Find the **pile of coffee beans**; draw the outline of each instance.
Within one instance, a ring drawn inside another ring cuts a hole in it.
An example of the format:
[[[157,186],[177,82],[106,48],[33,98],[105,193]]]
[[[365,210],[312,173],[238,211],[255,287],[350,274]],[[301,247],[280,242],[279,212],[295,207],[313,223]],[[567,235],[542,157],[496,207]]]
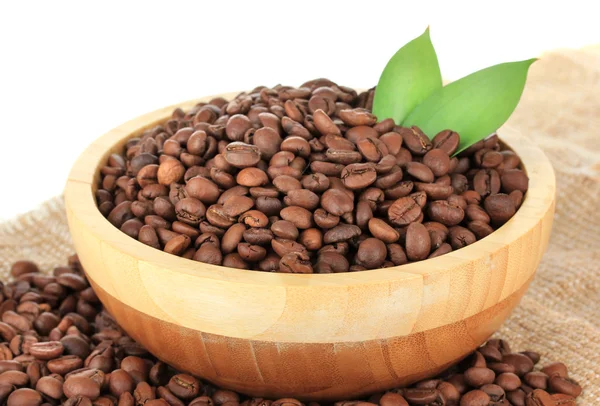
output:
[[[7,284],[0,283],[0,405],[15,406],[65,405],[72,406],[273,406],[305,406],[302,402],[290,398],[275,400],[249,398],[231,391],[220,389],[189,375],[178,372],[155,358],[126,334],[103,308],[86,279],[77,257],[72,256],[68,266],[55,268],[52,274],[42,274],[34,263],[22,260],[14,264],[11,271],[16,280]],[[425,380],[411,386],[373,395],[363,400],[337,402],[335,406],[396,406],[419,405],[442,406],[480,406],[495,405],[536,406],[573,405],[583,389],[568,376],[567,366],[559,362],[534,369],[541,356],[534,352],[513,353],[506,341],[493,339],[489,341],[456,366],[441,374],[438,378]],[[319,406],[314,401],[307,406]]]
[[[448,129],[437,134],[424,134],[418,127],[399,127],[390,119],[379,121],[370,111],[374,90],[360,93],[325,79],[316,79],[296,88],[283,86],[259,87],[230,101],[219,97],[186,111],[175,109],[170,120],[127,141],[123,154],[110,154],[96,194],[99,209],[113,225],[135,239],[168,253],[211,264],[273,272],[300,273],[332,273],[390,267],[434,257],[456,250],[487,236],[513,216],[520,205],[528,186],[528,177],[520,168],[520,158],[513,152],[503,148],[495,134],[453,157],[459,145],[459,134]]]

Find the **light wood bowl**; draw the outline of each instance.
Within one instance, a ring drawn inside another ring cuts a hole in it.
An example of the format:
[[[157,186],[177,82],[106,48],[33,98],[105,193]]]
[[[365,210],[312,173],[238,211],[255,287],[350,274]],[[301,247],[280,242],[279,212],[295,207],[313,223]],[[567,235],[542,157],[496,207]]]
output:
[[[488,237],[467,247],[437,258],[398,267],[351,273],[306,275],[253,272],[200,263],[167,254],[132,239],[110,224],[97,209],[94,196],[99,178],[98,170],[111,152],[121,152],[126,140],[170,117],[175,105],[155,111],[123,124],[96,140],[80,157],[71,171],[65,190],[66,209],[73,240],[88,277],[102,302],[128,334],[163,361],[224,387],[251,395],[271,398],[294,397],[306,400],[326,400],[347,399],[409,383],[439,373],[471,352],[497,330],[523,296],[546,249],[552,225],[555,200],[555,178],[551,165],[542,151],[512,129],[504,128],[499,135],[521,158],[530,179],[529,189],[522,206],[511,220]],[[186,110],[207,97],[178,105]],[[235,94],[220,95],[231,99]]]

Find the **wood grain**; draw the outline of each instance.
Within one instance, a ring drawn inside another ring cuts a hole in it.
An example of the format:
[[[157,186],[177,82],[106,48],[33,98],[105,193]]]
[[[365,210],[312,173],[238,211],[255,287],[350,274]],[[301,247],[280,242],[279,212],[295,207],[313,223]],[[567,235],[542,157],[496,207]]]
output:
[[[431,375],[467,354],[498,328],[523,295],[548,244],[554,209],[555,187],[554,173],[544,153],[511,128],[504,128],[499,136],[521,157],[530,178],[530,187],[522,206],[513,218],[493,234],[465,248],[437,258],[398,267],[361,272],[323,275],[303,275],[251,272],[190,261],[155,250],[130,238],[111,225],[97,210],[94,199],[99,167],[103,165],[110,153],[122,150],[125,141],[169,117],[174,105],[131,120],[101,137],[84,152],[73,167],[64,192],[70,229],[78,253],[90,279],[99,290],[101,299],[125,330],[159,357],[183,369],[227,387],[256,395],[293,395],[307,399],[333,399],[393,386]],[[185,110],[201,100],[180,104]],[[234,94],[221,95],[230,99]]]

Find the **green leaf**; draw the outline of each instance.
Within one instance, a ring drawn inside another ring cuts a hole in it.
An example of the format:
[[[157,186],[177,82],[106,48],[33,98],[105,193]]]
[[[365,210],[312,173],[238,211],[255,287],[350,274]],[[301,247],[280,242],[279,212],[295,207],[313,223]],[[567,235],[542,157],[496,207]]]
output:
[[[401,123],[412,110],[434,92],[442,88],[442,80],[437,57],[430,38],[429,27],[425,32],[399,49],[387,64],[381,75],[375,92],[372,112],[380,121],[387,118],[392,118],[397,124]]]
[[[440,89],[429,97],[414,109],[403,122],[403,126],[417,125],[426,134],[432,137],[442,130],[450,129],[460,134],[460,144],[457,153],[463,150],[493,133],[506,122],[518,104],[525,85],[528,70],[531,64],[537,60],[536,58],[523,61],[505,63],[486,68],[469,75]]]

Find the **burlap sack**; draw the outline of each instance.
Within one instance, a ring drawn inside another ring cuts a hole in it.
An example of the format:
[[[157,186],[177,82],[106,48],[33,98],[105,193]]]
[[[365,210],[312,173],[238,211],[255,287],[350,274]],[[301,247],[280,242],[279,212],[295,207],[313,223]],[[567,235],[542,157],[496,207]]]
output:
[[[544,55],[532,68],[521,104],[507,125],[519,128],[523,134],[534,140],[546,153],[553,163],[557,175],[558,197],[554,227],[550,244],[531,287],[519,306],[497,335],[509,339],[515,349],[533,349],[543,354],[543,362],[562,360],[568,364],[572,374],[585,388],[580,404],[600,406],[600,50],[600,46],[583,50],[558,51]],[[67,256],[73,252],[61,198],[55,198],[45,203],[37,210],[0,225],[0,273],[2,280],[7,280],[10,265],[15,259],[27,258],[37,262],[46,270],[65,262]]]

